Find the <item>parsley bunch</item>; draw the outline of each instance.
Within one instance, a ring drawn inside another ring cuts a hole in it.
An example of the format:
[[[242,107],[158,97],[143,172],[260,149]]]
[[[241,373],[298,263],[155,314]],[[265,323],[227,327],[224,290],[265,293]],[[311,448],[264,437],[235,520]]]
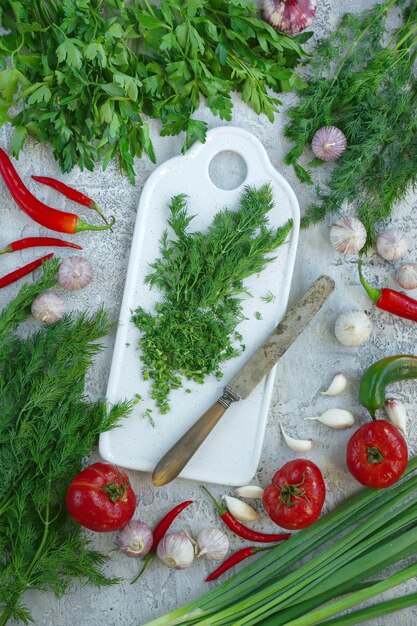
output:
[[[163,300],[156,304],[154,312],[138,307],[132,318],[142,335],[139,341],[144,379],[151,378],[151,396],[162,413],[169,411],[169,395],[172,390],[181,387],[183,378],[201,383],[210,373],[221,379],[221,367],[224,362],[238,355],[244,348],[242,337],[235,329],[244,318],[241,300],[244,294],[250,295],[244,285],[244,279],[263,270],[274,258],[273,252],[285,242],[292,227],[292,221],[288,220],[283,226],[275,230],[269,228],[267,215],[274,205],[270,184],[260,188],[246,187],[237,212],[226,209],[217,213],[206,232],[188,230],[193,218],[188,212],[185,195],[177,195],[171,199],[169,223],[175,237],[171,239],[168,232],[164,232],[160,245],[161,256],[151,266],[153,270],[147,277],[148,284],[162,292]]]
[[[0,626],[4,626],[11,620],[29,623],[31,615],[23,600],[23,595],[28,589],[49,590],[60,596],[67,590],[73,578],[84,578],[94,585],[108,585],[117,581],[105,578],[100,568],[106,557],[91,550],[80,526],[70,519],[65,507],[65,494],[69,481],[81,468],[83,458],[89,454],[100,432],[114,427],[129,411],[128,403],[115,404],[109,412],[104,401],[90,402],[85,398],[85,376],[94,358],[102,347],[96,341],[107,334],[110,326],[103,309],[92,315],[67,316],[55,324],[22,338],[12,330],[26,316],[34,297],[45,289],[54,285],[58,262],[53,260],[44,264],[44,276],[36,283],[24,287],[0,315],[0,495]]]
[[[204,141],[207,124],[192,117],[203,99],[214,114],[225,120],[231,120],[231,92],[236,91],[258,113],[265,113],[271,121],[280,102],[267,88],[277,93],[304,85],[293,70],[305,54],[300,44],[308,38],[308,33],[292,38],[277,32],[261,19],[253,0],[162,0],[158,7],[144,0],[62,0],[3,0],[0,9],[0,25],[9,32],[0,41],[0,123],[11,122],[15,127],[12,142],[13,154],[17,156],[28,133],[43,141],[49,141],[63,171],[70,171],[74,165],[92,170],[97,160],[102,159],[104,168],[115,157],[132,182],[135,178],[134,157],[146,153],[153,162],[155,158],[146,118],[150,116],[162,121],[162,136],[185,132],[184,150],[196,139]]]
[[[309,207],[302,222],[304,226],[318,222],[330,213],[340,211],[345,200],[356,206],[358,215],[365,225],[368,235],[368,245],[375,240],[377,223],[389,218],[396,202],[402,199],[417,182],[417,81],[415,72],[417,53],[417,2],[391,0],[362,13],[345,15],[338,28],[328,37],[320,41],[310,67],[311,75],[307,89],[302,92],[298,105],[289,111],[290,120],[284,133],[296,144],[286,157],[286,163],[293,164],[300,180],[313,184],[312,173],[299,163],[299,159],[319,128],[326,125],[335,125],[347,135],[348,148],[331,170],[327,188],[318,190],[318,202]],[[395,4],[406,4],[403,14],[402,26],[390,37],[386,22],[389,8]],[[323,165],[322,161],[313,160],[311,166]],[[341,53],[346,51],[341,60]]]

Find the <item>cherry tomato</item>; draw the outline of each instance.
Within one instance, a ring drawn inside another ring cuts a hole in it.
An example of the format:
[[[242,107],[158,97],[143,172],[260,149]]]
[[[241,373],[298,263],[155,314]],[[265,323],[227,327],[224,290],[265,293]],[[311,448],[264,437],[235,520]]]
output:
[[[382,419],[378,419],[362,426],[355,432],[348,442],[346,459],[348,470],[360,483],[368,487],[377,488],[385,488],[397,482],[406,469],[408,460],[408,451],[407,444],[403,436],[394,424]]]
[[[66,494],[66,502],[69,513],[79,524],[91,530],[99,532],[108,532],[121,529],[129,522],[135,512],[136,504],[136,497],[125,472],[117,467],[108,463],[99,462],[88,466],[72,479]]]
[[[304,528],[310,525],[319,518],[325,499],[326,491],[325,484],[320,470],[317,465],[310,461],[303,459],[296,459],[285,464],[276,472],[272,479],[272,484],[265,489],[263,496],[263,504],[270,518],[281,527],[292,530]]]

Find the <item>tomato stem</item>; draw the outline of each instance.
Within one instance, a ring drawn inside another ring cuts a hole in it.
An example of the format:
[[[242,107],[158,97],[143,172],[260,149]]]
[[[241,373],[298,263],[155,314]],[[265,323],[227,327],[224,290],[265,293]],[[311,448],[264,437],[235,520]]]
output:
[[[384,456],[380,450],[376,447],[372,446],[372,447],[367,448],[367,454],[368,462],[371,464],[376,464],[381,462],[384,460]]]

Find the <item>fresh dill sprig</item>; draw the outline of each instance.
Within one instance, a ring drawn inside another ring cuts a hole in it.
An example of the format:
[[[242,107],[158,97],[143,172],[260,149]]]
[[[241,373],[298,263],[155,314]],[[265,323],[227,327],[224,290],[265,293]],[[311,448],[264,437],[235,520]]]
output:
[[[58,597],[64,593],[74,578],[82,578],[95,585],[113,584],[115,580],[106,578],[99,569],[106,558],[91,549],[80,527],[70,519],[65,507],[65,494],[69,481],[81,468],[83,459],[89,454],[100,432],[113,428],[130,411],[131,405],[125,401],[108,409],[104,401],[90,402],[85,399],[85,376],[101,346],[97,342],[112,328],[103,309],[92,315],[68,315],[54,325],[46,326],[25,338],[19,337],[12,329],[21,318],[35,295],[53,284],[57,265],[50,261],[44,268],[44,274],[38,282],[22,288],[17,296],[0,315],[0,463],[2,479],[0,483],[0,625],[5,626],[9,620],[31,622],[30,610],[24,605],[24,593],[31,589],[53,591]]]
[[[242,337],[235,329],[243,319],[242,297],[249,294],[243,281],[251,275],[260,273],[275,257],[273,253],[285,242],[292,227],[292,221],[288,220],[282,227],[275,229],[268,228],[268,214],[273,207],[272,187],[267,184],[258,189],[246,187],[237,211],[225,209],[217,213],[207,231],[189,231],[193,216],[189,214],[185,195],[178,195],[172,198],[168,223],[173,233],[172,239],[166,230],[161,238],[160,256],[151,266],[153,271],[147,276],[147,283],[162,292],[163,300],[155,305],[154,311],[147,311],[142,307],[137,308],[132,318],[142,334],[139,342],[144,380],[151,379],[151,396],[162,414],[169,410],[169,397],[172,390],[181,387],[183,378],[201,383],[210,373],[221,379],[221,367],[224,362],[236,356],[243,350]]]
[[[293,165],[300,180],[313,184],[312,172],[298,162],[317,129],[323,126],[336,126],[344,132],[348,141],[348,148],[332,169],[325,189],[318,188],[318,201],[309,206],[302,222],[303,227],[319,222],[328,214],[340,211],[345,201],[357,207],[358,215],[365,225],[368,235],[368,245],[375,240],[377,224],[389,218],[396,202],[400,201],[417,182],[417,81],[415,72],[417,52],[417,3],[390,0],[358,14],[348,14],[344,16],[338,28],[326,38],[320,41],[310,68],[310,79],[307,87],[300,95],[299,103],[288,111],[290,120],[284,132],[295,144],[286,157],[286,162]],[[395,4],[407,5],[403,11],[403,24],[386,43],[388,9]],[[317,166],[316,159],[309,166]]]

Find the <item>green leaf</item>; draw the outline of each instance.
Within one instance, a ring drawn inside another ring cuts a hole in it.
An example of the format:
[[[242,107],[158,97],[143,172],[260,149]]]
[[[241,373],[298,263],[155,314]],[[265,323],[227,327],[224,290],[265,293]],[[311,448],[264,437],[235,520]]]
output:
[[[216,54],[218,57],[221,64],[224,65],[227,59],[228,54],[228,50],[226,46],[224,44],[220,43],[219,43],[216,48]]]
[[[29,82],[21,72],[14,68],[9,68],[0,72],[0,92],[2,96],[8,103],[12,103],[15,95],[18,90],[19,84],[23,87],[27,86]]]
[[[75,42],[79,43],[78,40],[66,38],[63,43],[60,44],[56,50],[57,58],[59,63],[67,62],[70,67],[81,68],[82,62],[82,55],[80,51]]]
[[[114,112],[109,128],[109,135],[112,140],[116,137],[120,127],[120,123],[118,115]]]
[[[188,29],[188,24],[187,22],[183,22],[183,23],[177,26],[175,30],[175,35],[177,39],[178,43],[181,48],[185,49],[187,41]]]
[[[124,35],[124,31],[120,23],[118,22],[114,22],[110,27],[107,32],[107,34],[115,38],[122,38]]]
[[[30,96],[26,102],[30,105],[35,103],[39,103],[43,102],[48,103],[51,98],[51,92],[47,85],[42,85],[36,89]]]
[[[13,156],[18,157],[21,150],[24,144],[27,134],[27,129],[22,126],[16,126],[11,138],[11,148]]]
[[[101,85],[101,88],[108,94],[114,97],[118,97],[123,96],[125,95],[124,90],[116,83],[107,83],[109,84],[105,84]]]
[[[10,105],[0,105],[0,126],[10,121],[10,118],[8,114],[9,106]]]
[[[88,45],[84,50],[84,56],[89,60],[93,60],[97,58],[99,63],[102,68],[106,67],[107,61],[107,57],[104,48],[102,44],[93,42]]]

